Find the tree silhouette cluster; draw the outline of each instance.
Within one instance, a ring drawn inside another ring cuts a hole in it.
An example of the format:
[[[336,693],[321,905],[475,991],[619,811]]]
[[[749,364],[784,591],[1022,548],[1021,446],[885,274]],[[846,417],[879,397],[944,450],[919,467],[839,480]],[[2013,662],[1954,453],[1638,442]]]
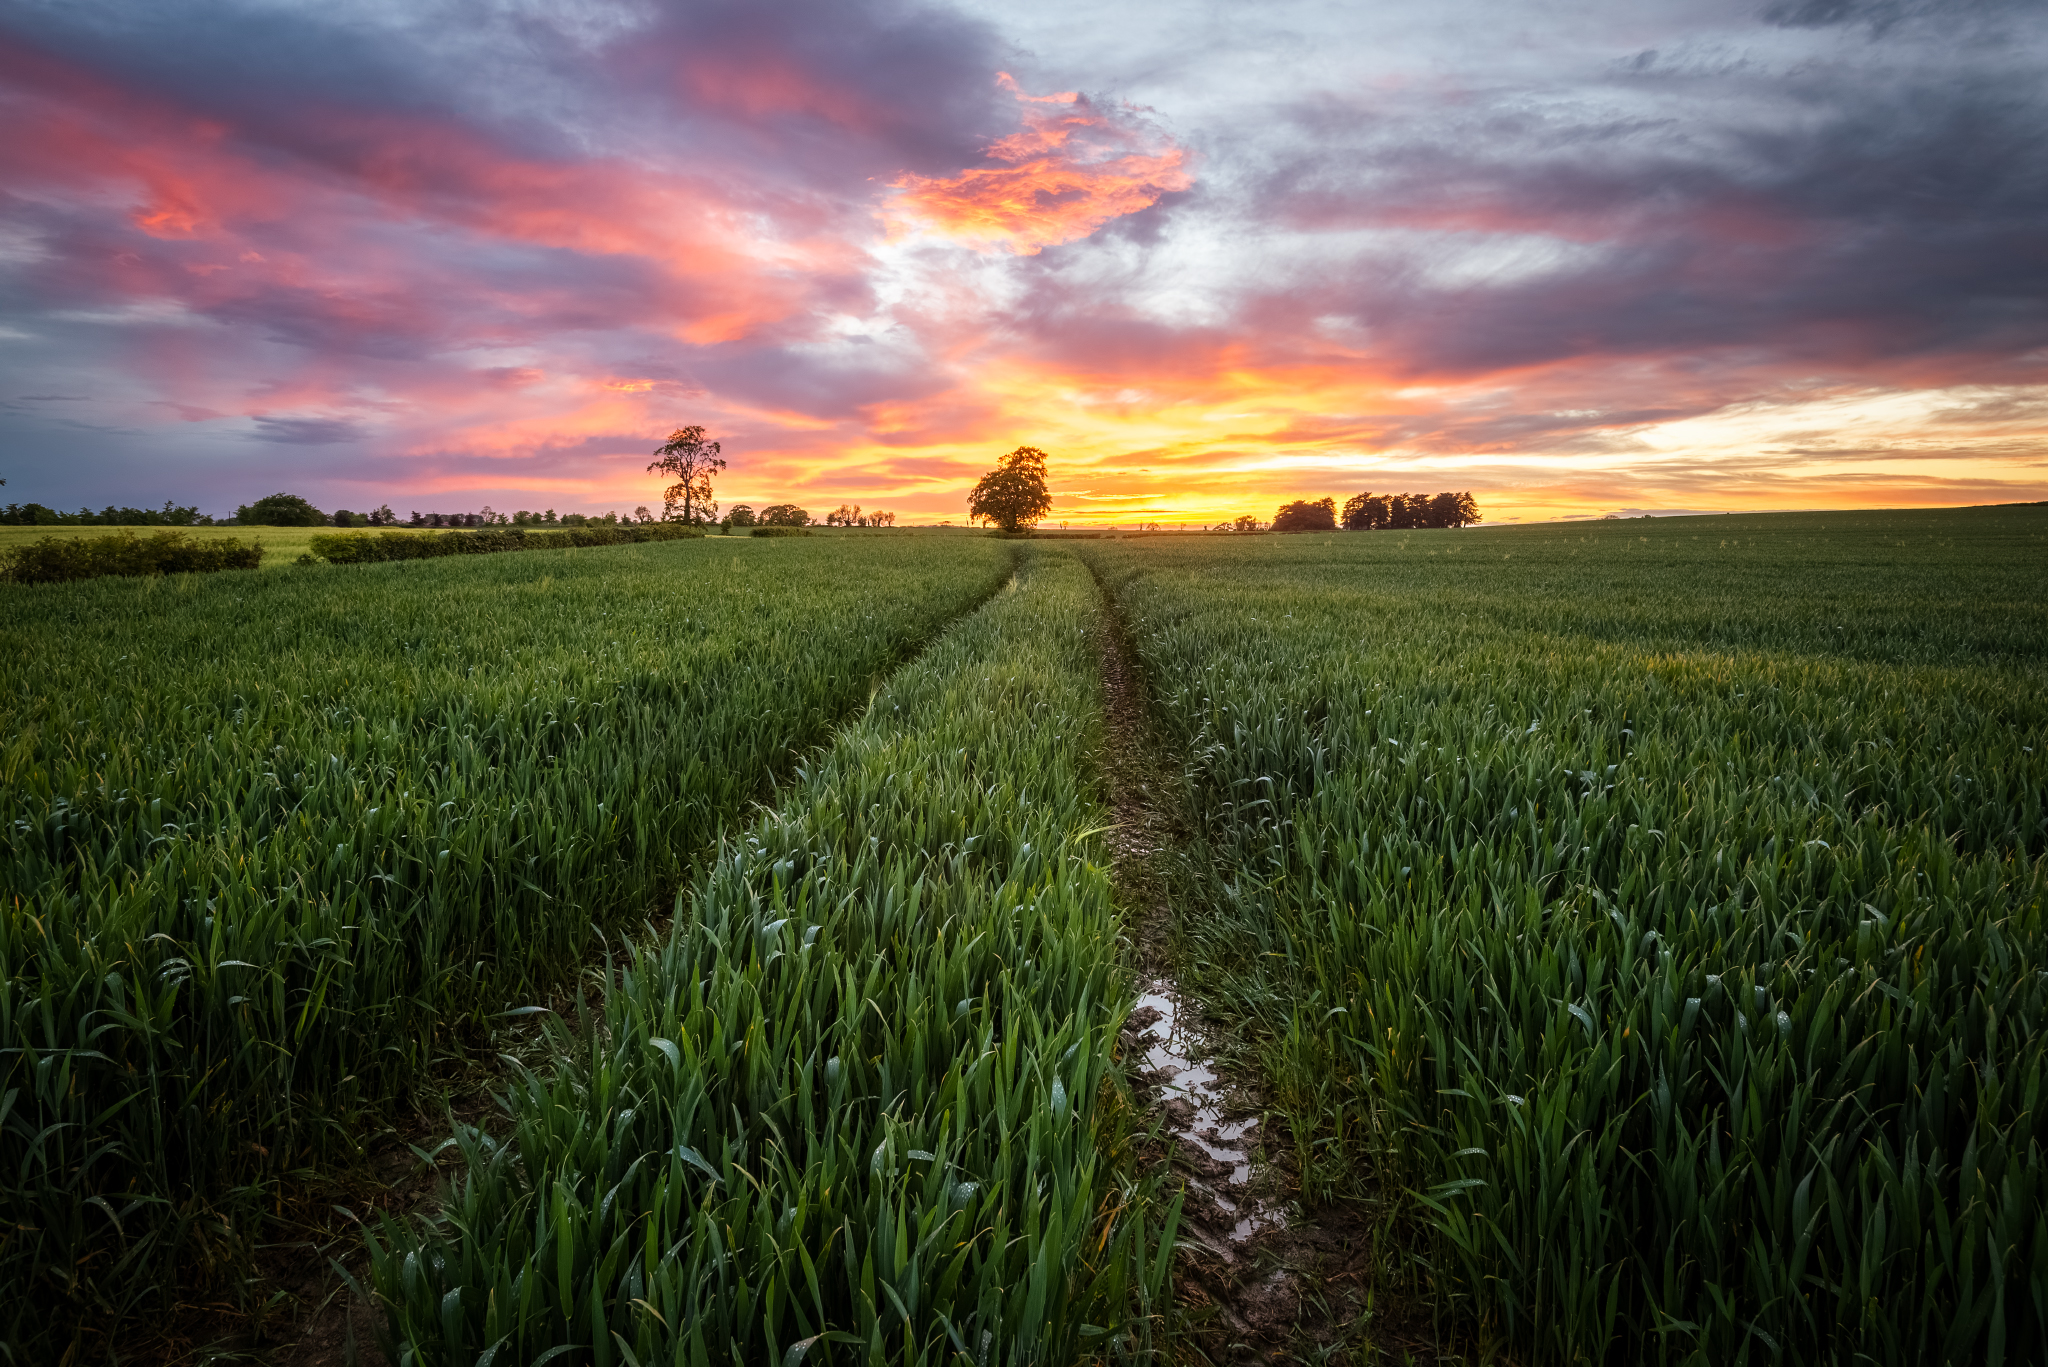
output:
[[[1282,505],[1277,512],[1271,530],[1278,532],[1317,531],[1332,531],[1337,529],[1334,498],[1325,497],[1318,500],[1301,500]]]
[[[1482,515],[1472,494],[1468,492],[1380,495],[1361,493],[1347,500],[1342,511],[1341,526],[1347,530],[1395,530],[1460,527],[1482,522]]]
[[[824,522],[828,526],[861,527],[893,527],[896,514],[879,510],[864,511],[860,505],[843,505],[827,515]]]
[[[11,503],[0,509],[0,526],[46,526],[69,525],[98,526],[183,526],[212,525],[213,519],[200,514],[196,506],[179,506],[167,500],[161,509],[107,506],[97,514],[84,506],[75,513],[66,513],[35,502],[23,504]]]

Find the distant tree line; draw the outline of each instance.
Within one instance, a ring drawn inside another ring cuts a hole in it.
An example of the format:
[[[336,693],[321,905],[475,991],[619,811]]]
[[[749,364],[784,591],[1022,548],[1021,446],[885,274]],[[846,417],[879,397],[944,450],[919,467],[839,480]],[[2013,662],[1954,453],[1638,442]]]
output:
[[[150,509],[109,506],[96,513],[83,506],[77,513],[65,513],[38,503],[10,503],[0,509],[0,525],[19,526],[196,526],[213,525],[214,519],[200,514],[196,506],[178,506],[167,500],[161,509]]]
[[[843,505],[825,517],[825,524],[829,526],[860,527],[889,527],[895,524],[895,514],[878,510],[864,512],[860,505]]]
[[[329,516],[302,497],[281,492],[239,507],[234,522],[241,525],[368,527],[468,530],[494,527],[551,528],[602,527],[655,523],[656,519],[644,504],[628,516],[613,512],[592,514],[521,510],[506,515],[486,506],[478,512],[413,512],[402,518],[387,504],[365,513],[340,508]]]
[[[500,513],[487,506],[476,512],[411,511],[406,517],[394,512],[388,503],[366,512],[338,509],[329,515],[301,496],[280,492],[237,507],[234,518],[218,519],[200,514],[196,506],[180,506],[168,501],[160,510],[110,506],[96,513],[86,507],[69,514],[35,503],[11,503],[0,507],[0,526],[257,526],[479,530],[497,527],[545,529],[615,528],[664,523],[749,528],[757,526],[806,527],[814,521],[806,509],[784,502],[757,511],[745,504],[735,505],[719,523],[707,510],[708,500],[701,487],[692,487],[686,495],[666,500],[660,518],[643,504],[627,515],[612,511],[601,514],[559,513],[553,509]],[[844,504],[825,518],[826,524],[855,527],[893,527],[896,514]]]
[[[1482,522],[1482,515],[1472,494],[1468,491],[1430,494],[1407,494],[1381,495],[1361,493],[1347,500],[1342,511],[1341,526],[1347,530],[1394,530],[1462,527]]]
[[[721,525],[728,531],[732,528],[775,527],[806,527],[813,521],[807,510],[791,503],[781,503],[769,506],[757,512],[747,504],[736,504],[730,509]]]
[[[1434,494],[1374,494],[1367,492],[1348,498],[1340,515],[1333,497],[1291,502],[1280,507],[1269,529],[1278,532],[1353,530],[1393,530],[1453,528],[1476,524],[1483,518],[1471,492],[1442,492]],[[1242,516],[1233,523],[1222,524],[1225,530],[1259,531],[1257,520]]]

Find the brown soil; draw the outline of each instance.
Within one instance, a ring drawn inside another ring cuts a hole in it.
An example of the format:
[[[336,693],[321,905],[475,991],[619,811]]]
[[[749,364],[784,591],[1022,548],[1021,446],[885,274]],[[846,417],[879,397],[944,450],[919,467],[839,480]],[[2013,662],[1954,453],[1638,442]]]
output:
[[[1187,1135],[1195,1109],[1189,1102],[1160,1095],[1168,1076],[1143,1072],[1129,1074],[1136,1096],[1157,1123],[1145,1157],[1186,1180],[1173,1292],[1178,1322],[1169,1325],[1167,1360],[1215,1365],[1287,1362],[1441,1362],[1464,1360],[1439,1337],[1421,1301],[1386,1294],[1386,1230],[1374,1207],[1346,1201],[1303,1210],[1294,1142],[1284,1117],[1268,1109],[1258,1074],[1246,1064],[1226,1022],[1202,1015],[1199,1003],[1173,988],[1181,1003],[1181,1029],[1208,1044],[1206,1064],[1220,1075],[1227,1120],[1255,1122],[1240,1142],[1254,1163],[1248,1189],[1229,1185],[1229,1169]],[[1148,689],[1129,648],[1123,624],[1105,592],[1100,651],[1106,714],[1104,767],[1114,825],[1110,836],[1119,895],[1132,915],[1128,928],[1138,980],[1174,986],[1176,854],[1191,834],[1179,795],[1182,787],[1153,726]],[[1158,1012],[1142,1006],[1125,1025],[1121,1054],[1128,1066],[1144,1060]],[[1241,1215],[1217,1204],[1218,1192],[1241,1208],[1250,1203],[1277,1220],[1243,1239],[1230,1237]]]

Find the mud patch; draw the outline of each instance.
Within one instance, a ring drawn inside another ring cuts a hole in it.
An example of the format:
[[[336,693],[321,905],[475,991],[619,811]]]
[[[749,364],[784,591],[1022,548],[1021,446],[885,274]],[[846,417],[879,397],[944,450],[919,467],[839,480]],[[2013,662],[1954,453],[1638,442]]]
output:
[[[1285,1213],[1256,1194],[1251,1183],[1259,1118],[1242,1112],[1225,1094],[1223,1077],[1206,1062],[1213,1054],[1199,1031],[1199,1010],[1183,1000],[1171,979],[1159,978],[1148,984],[1126,1028],[1126,1069],[1147,1090],[1179,1148],[1175,1163],[1190,1173],[1190,1194],[1201,1198],[1190,1211],[1198,1216],[1204,1206],[1212,1218],[1191,1221],[1191,1228],[1227,1262],[1237,1262],[1237,1249],[1256,1235],[1286,1226]]]

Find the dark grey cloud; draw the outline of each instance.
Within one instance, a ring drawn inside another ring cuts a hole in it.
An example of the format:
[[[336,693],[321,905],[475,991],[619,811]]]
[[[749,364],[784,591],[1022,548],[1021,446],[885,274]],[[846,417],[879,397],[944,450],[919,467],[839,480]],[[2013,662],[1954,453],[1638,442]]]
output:
[[[304,419],[257,416],[252,419],[257,429],[249,435],[251,440],[286,445],[318,446],[362,440],[366,433],[361,423],[344,419]]]
[[[1867,366],[1921,368],[1949,383],[1996,364],[2000,383],[2020,382],[2014,359],[2048,346],[2048,156],[2048,86],[2031,67],[1993,54],[1927,69],[1836,61],[1772,70],[1757,63],[1654,62],[1560,100],[1511,86],[1458,98],[1364,101],[1312,94],[1282,107],[1283,127],[1257,149],[1267,163],[1237,195],[1248,237],[1223,330],[1261,340],[1272,360],[1315,353],[1318,320],[1348,319],[1379,366],[1421,375],[1472,374],[1586,358],[1724,354],[1827,373]],[[1048,252],[1036,296],[1021,316],[1045,347],[1083,363],[1113,366],[1122,351],[1209,345],[1183,327],[1153,339],[1121,313],[1129,297]]]
[[[1769,23],[1791,29],[1860,26],[1881,37],[1899,26],[1916,21],[1969,22],[1995,22],[2039,8],[2038,0],[1781,0],[1764,8],[1761,16]]]
[[[289,9],[219,0],[78,0],[0,0],[0,36],[146,98],[219,119],[250,145],[348,177],[390,173],[396,135],[452,129],[502,153],[575,162],[593,153],[746,165],[749,180],[852,184],[877,174],[954,169],[1004,130],[1008,104],[991,81],[1000,47],[992,28],[938,5],[902,0],[627,0],[514,14],[462,0],[420,3],[399,28],[341,5]],[[462,158],[441,156],[430,163],[459,196]]]

